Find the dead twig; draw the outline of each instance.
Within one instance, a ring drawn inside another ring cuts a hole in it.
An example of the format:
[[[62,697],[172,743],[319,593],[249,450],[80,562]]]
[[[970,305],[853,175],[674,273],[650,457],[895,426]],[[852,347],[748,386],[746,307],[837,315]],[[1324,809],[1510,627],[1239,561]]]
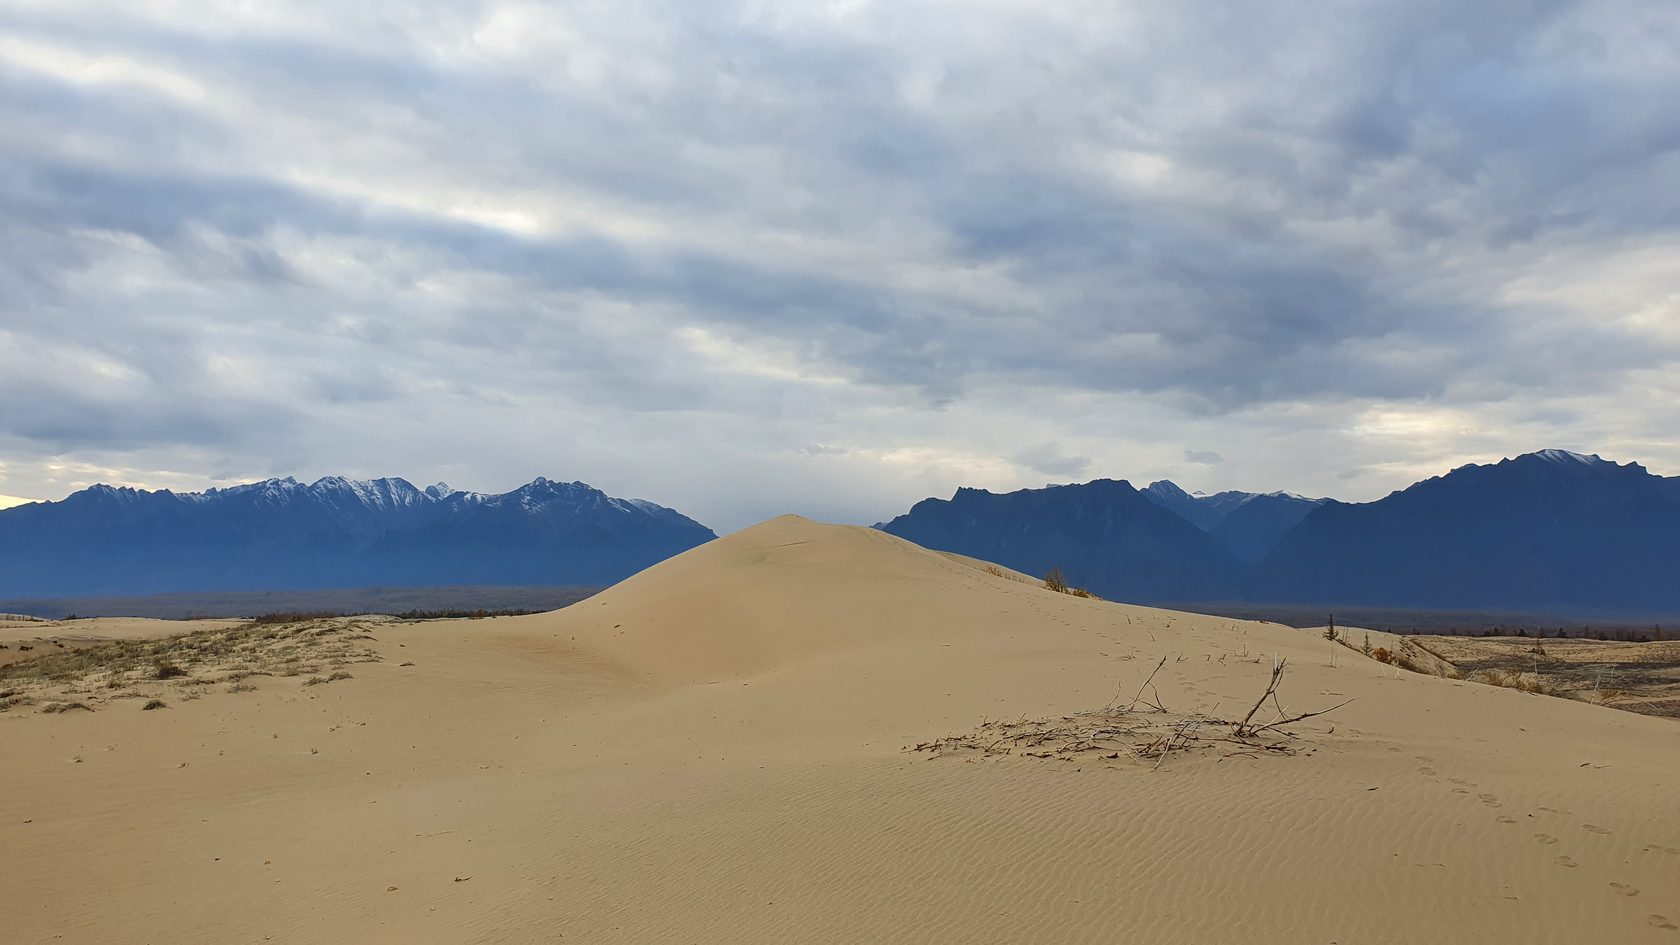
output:
[[[1233,735],[1239,739],[1250,739],[1269,731],[1310,718],[1326,714],[1353,701],[1349,699],[1324,709],[1292,716],[1287,715],[1277,697],[1277,691],[1287,667],[1287,659],[1275,659],[1268,687],[1242,720],[1233,726]],[[1253,720],[1255,715],[1269,699],[1278,713],[1278,718],[1263,725],[1255,724]]]
[[[1160,712],[1168,711],[1163,707],[1158,691],[1151,686],[1153,678],[1165,664],[1168,658],[1165,654],[1138,689],[1133,699],[1125,711],[1129,712],[1134,710],[1136,706],[1141,700],[1144,689],[1149,687],[1155,694],[1155,701],[1145,703]],[[1113,701],[1105,708],[1112,707]]]

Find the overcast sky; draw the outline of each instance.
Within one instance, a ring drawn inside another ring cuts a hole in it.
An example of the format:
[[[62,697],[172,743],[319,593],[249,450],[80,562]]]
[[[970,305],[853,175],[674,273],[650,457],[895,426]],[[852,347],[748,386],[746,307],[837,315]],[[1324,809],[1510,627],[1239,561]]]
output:
[[[500,492],[542,475],[661,501],[724,531],[788,510],[837,521],[876,521],[963,484],[1003,489],[1104,477],[1369,499],[1457,465],[1556,445],[1680,474],[1680,8],[1673,2],[1124,3],[1117,0],[583,3],[0,0],[0,493],[54,499],[93,482],[193,489],[273,476],[386,475]]]

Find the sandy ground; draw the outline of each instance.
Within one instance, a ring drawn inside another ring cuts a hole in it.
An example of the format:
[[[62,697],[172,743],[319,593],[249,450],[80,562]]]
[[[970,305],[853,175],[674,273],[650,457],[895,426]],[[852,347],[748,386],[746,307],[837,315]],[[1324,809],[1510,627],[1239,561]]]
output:
[[[59,714],[13,710],[0,718],[0,939],[10,942],[1118,943],[1680,942],[1680,727],[1674,721],[1477,684],[1401,673],[1307,632],[1072,598],[865,530],[784,517],[698,548],[565,611],[530,617],[363,627],[378,661],[355,664],[353,678],[310,687],[297,677],[247,677],[253,692],[206,684],[204,697],[148,712],[129,699]],[[1106,705],[1124,709],[1138,692],[1162,706],[1100,716],[1118,732],[1094,749],[1061,742],[1056,751],[904,750],[949,735],[972,747],[1006,724],[1078,729]],[[1264,689],[1276,656],[1290,661],[1278,699],[1291,714],[1354,702],[1245,747],[1208,719],[1240,719]],[[1139,747],[1190,722],[1203,736],[1162,758]]]

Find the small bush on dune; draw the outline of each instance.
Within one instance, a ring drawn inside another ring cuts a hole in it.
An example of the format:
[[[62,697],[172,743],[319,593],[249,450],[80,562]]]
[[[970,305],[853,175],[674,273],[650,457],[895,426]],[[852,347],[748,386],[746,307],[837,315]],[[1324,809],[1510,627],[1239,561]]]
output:
[[[1043,586],[1047,589],[1072,596],[1089,599],[1101,599],[1086,589],[1069,585],[1061,568],[1055,567],[1046,575]]]
[[[142,706],[142,710],[151,710],[167,708],[167,703],[159,699],[154,698]]]

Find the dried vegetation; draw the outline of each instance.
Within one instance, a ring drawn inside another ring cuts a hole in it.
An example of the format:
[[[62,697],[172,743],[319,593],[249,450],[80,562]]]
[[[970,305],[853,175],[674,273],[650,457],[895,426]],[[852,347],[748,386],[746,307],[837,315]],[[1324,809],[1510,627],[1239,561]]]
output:
[[[106,641],[75,649],[61,649],[0,666],[0,712],[45,701],[40,712],[55,713],[72,708],[94,710],[114,699],[147,698],[147,710],[164,706],[163,696],[173,691],[180,702],[196,700],[213,685],[227,684],[229,692],[246,692],[258,688],[247,681],[255,677],[282,679],[305,676],[307,685],[353,678],[345,666],[378,660],[368,631],[388,618],[317,618],[288,623],[254,621],[229,627],[185,633],[157,639]]]

